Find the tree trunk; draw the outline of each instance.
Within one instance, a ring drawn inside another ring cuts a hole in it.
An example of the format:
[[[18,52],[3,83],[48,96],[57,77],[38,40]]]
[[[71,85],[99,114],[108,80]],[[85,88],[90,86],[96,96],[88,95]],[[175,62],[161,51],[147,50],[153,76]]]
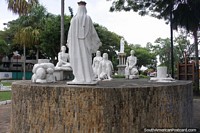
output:
[[[195,47],[195,63],[196,61],[195,70],[195,90],[197,93],[198,95],[199,93],[199,60],[198,47],[198,43],[197,30],[193,31],[193,32]]]
[[[60,45],[60,49],[63,44],[64,46],[64,3],[65,5],[64,1],[66,0],[61,0],[61,36],[60,40],[61,38],[60,42],[61,40]]]

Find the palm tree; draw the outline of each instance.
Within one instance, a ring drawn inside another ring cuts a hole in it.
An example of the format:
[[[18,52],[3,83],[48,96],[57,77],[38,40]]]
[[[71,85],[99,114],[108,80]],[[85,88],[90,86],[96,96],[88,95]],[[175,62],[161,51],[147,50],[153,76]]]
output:
[[[38,30],[35,30],[30,26],[22,28],[15,34],[14,38],[14,42],[17,44],[23,45],[24,53],[24,61],[23,65],[24,67],[23,72],[24,70],[23,75],[23,79],[25,79],[25,74],[26,58],[26,48],[28,45],[35,44],[36,39],[37,40],[36,38],[38,38],[38,34],[39,34]]]
[[[28,14],[28,13],[32,7],[34,5],[38,3],[38,0],[6,0],[8,4],[8,9],[12,11],[13,13],[18,14],[19,14],[19,16]]]
[[[32,7],[34,5],[38,3],[38,0],[27,0],[29,1],[25,0],[6,0],[8,4],[8,9],[12,11],[14,13],[19,14],[19,16],[26,15],[27,15],[30,10]],[[26,60],[24,58],[24,75],[23,79],[25,79],[25,64]],[[25,54],[25,43],[24,46],[24,57],[26,57]]]
[[[175,10],[174,9],[173,16],[174,14],[173,24],[174,28],[182,27],[186,29],[188,32],[192,32],[194,38],[195,52],[195,63],[196,61],[195,70],[195,87],[198,94],[199,94],[199,61],[198,44],[198,31],[200,27],[200,9],[199,11],[200,1],[198,0],[186,0],[188,1],[184,1],[184,3],[179,4]]]

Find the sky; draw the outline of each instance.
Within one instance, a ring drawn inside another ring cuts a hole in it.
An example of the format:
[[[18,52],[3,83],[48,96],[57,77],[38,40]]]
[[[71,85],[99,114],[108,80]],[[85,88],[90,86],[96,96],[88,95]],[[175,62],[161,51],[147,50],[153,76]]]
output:
[[[119,35],[124,37],[126,41],[130,44],[140,44],[144,47],[148,41],[149,42],[154,43],[155,40],[160,37],[165,38],[170,37],[170,25],[165,24],[165,20],[161,20],[148,16],[141,16],[134,12],[133,11],[127,12],[121,11],[123,12],[109,12],[109,9],[112,4],[112,1],[102,0],[85,0],[87,3],[86,7],[87,9],[87,13],[95,23],[97,23],[105,27],[110,31],[117,33]],[[2,30],[6,26],[2,24],[18,18],[18,15],[14,15],[12,12],[7,9],[7,5],[6,0],[0,0],[0,30]],[[48,12],[55,14],[60,14],[61,6],[61,0],[39,0],[40,3],[46,7]],[[65,13],[66,15],[70,15],[68,8],[69,6],[73,8],[73,11],[75,15],[78,7],[77,2],[80,0],[65,0]]]

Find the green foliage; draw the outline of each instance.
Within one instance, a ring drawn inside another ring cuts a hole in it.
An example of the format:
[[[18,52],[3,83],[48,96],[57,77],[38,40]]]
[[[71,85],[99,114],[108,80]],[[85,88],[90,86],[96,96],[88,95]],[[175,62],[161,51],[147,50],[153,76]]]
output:
[[[136,45],[130,44],[132,45],[125,46],[125,49],[126,53],[130,53],[131,50],[134,50],[135,52],[135,56],[136,56],[138,60],[137,61],[137,66],[140,67],[143,65],[144,66],[154,66],[155,68],[156,62],[156,54],[151,52],[149,48],[147,47],[141,47],[141,45],[137,44]],[[130,54],[126,55],[129,56],[129,55]]]
[[[41,35],[41,46],[43,53],[46,57],[51,57],[49,58],[54,59],[57,55],[57,54],[60,50],[60,16],[53,15],[49,15],[45,20]],[[65,16],[65,21],[64,25],[65,29],[65,40],[67,39],[68,31],[70,24],[71,17],[67,16]]]
[[[5,81],[1,82],[3,85],[4,86],[11,86],[12,84],[12,82],[3,82]]]
[[[6,0],[8,4],[8,9],[12,11],[12,12],[21,15],[19,16],[23,15],[28,14],[30,11],[33,5],[37,4],[38,2],[38,0],[27,0],[29,1],[25,0]]]
[[[31,9],[29,13],[25,16],[20,16],[18,19],[8,22],[7,27],[3,33],[2,34],[3,37],[6,42],[10,44],[10,56],[14,55],[13,54],[12,52],[17,50],[20,53],[22,53],[23,45],[26,45],[27,49],[27,55],[29,55],[34,52],[31,51],[30,53],[30,50],[36,50],[41,42],[40,41],[40,35],[42,31],[41,31],[44,24],[43,22],[47,15],[48,15],[45,8],[43,6],[39,5],[34,5]]]
[[[133,10],[134,12],[138,12],[138,14],[144,16],[144,15],[148,15],[156,17],[160,19],[161,18],[165,18],[163,19],[169,20],[169,16],[171,7],[170,8],[171,1],[169,0],[161,0],[157,1],[153,0],[145,0],[147,1],[141,0],[134,0],[136,1],[130,0],[113,0],[113,3],[110,9],[110,11],[123,11],[121,10],[128,11]],[[173,3],[176,3],[180,0],[173,0]]]
[[[150,44],[152,43],[147,44],[147,47],[155,54],[159,56],[159,60],[161,64],[162,65],[167,66],[169,71],[171,70],[171,64],[170,66],[171,58],[171,48],[170,39],[168,38],[162,39],[164,38],[159,38],[157,39],[156,40],[154,45]],[[184,31],[182,31],[180,35],[174,39],[174,44],[175,44],[173,49],[174,51],[174,64],[177,65],[179,63],[183,63],[185,58],[185,49],[187,52],[186,58],[190,58],[189,57],[194,50],[194,45],[190,43],[190,42],[187,38],[187,36],[184,36]],[[175,68],[176,70],[176,67]]]
[[[123,75],[113,75],[112,78],[125,78],[125,76]]]
[[[9,100],[11,100],[11,91],[0,91],[0,101]]]
[[[0,39],[0,55],[6,55],[9,51],[9,47],[3,39]]]
[[[141,74],[140,73],[139,78],[143,78],[148,79],[149,77],[145,75]]]
[[[98,49],[102,52],[100,53],[108,53],[109,58],[112,62],[115,70],[117,69],[116,66],[118,65],[118,61],[117,59],[118,55],[117,55],[116,51],[118,51],[120,46],[120,39],[121,37],[115,33],[108,31],[107,28],[104,27],[99,25],[100,24],[94,24],[94,26],[100,39],[102,43],[102,46]]]

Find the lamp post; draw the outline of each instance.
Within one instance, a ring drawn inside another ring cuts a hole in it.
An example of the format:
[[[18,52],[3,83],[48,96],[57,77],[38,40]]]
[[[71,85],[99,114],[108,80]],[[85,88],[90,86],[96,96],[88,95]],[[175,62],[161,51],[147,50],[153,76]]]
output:
[[[13,51],[14,57],[17,57],[17,61],[16,72],[16,79],[18,79],[18,66],[19,62],[18,64],[18,59],[20,55],[18,52],[19,51],[15,51],[14,53]]]
[[[23,45],[24,55],[23,68],[23,75],[22,80],[23,80],[27,79],[25,77],[26,73],[25,75],[26,71],[26,49],[25,44]]]
[[[18,59],[20,55],[17,53],[17,71],[16,75],[17,73],[17,78],[16,78],[18,81]]]
[[[173,49],[173,0],[171,0],[170,7],[171,7],[170,10],[170,27],[171,41],[171,75],[173,79],[174,77],[174,56],[173,52],[174,54]]]

